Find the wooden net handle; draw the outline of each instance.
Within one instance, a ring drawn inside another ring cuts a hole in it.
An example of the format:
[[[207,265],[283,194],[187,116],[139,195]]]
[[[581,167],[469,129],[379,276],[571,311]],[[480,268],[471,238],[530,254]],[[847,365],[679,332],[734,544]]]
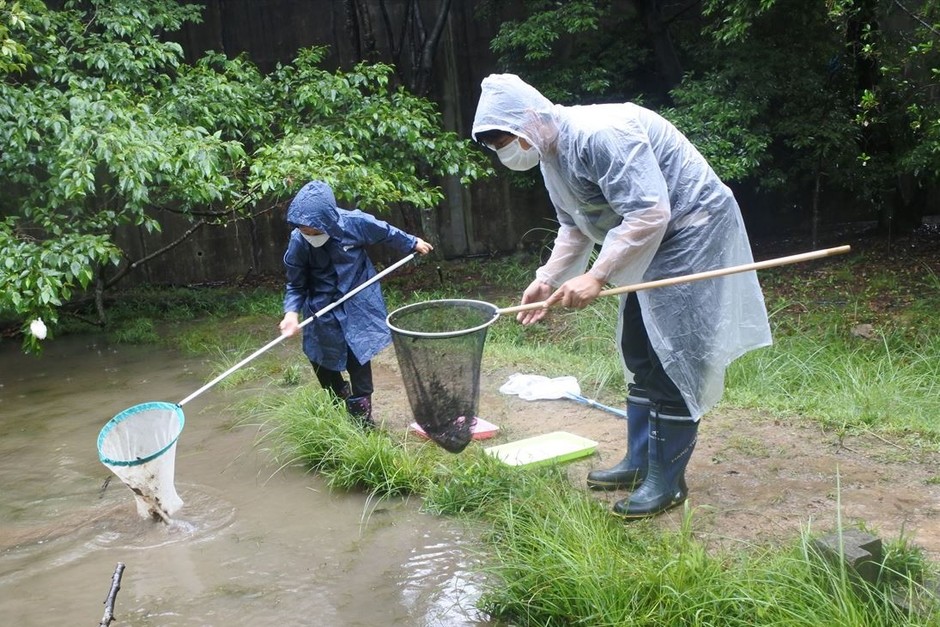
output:
[[[852,248],[848,245],[808,252],[730,267],[675,277],[628,285],[604,290],[600,292],[598,296],[608,296],[685,283],[743,272],[782,266],[847,253]],[[542,308],[547,308],[547,300],[499,309],[498,314],[509,314]]]

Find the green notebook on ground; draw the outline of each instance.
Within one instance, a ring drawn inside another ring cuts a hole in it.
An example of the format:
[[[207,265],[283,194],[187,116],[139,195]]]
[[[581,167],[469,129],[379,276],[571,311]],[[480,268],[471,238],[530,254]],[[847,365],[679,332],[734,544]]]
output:
[[[543,465],[568,461],[593,454],[597,447],[597,442],[586,438],[562,431],[558,431],[486,448],[485,452],[490,455],[509,465],[517,466],[534,465]]]

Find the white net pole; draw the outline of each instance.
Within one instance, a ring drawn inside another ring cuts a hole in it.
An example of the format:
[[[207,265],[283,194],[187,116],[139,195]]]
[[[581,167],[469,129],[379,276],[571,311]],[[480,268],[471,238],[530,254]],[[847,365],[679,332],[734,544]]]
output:
[[[414,258],[416,253],[412,253],[380,272],[370,279],[353,289],[340,299],[320,310],[300,323],[299,328],[304,327],[315,319],[324,315],[370,285],[374,283]],[[225,371],[197,390],[179,402],[178,406],[182,406],[203,393],[237,370],[279,343],[289,336],[281,335]]]

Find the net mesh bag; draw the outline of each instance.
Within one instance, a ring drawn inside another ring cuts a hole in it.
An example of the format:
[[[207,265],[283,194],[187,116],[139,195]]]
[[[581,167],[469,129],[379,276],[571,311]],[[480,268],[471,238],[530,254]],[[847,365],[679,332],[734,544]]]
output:
[[[394,347],[408,399],[417,423],[434,442],[449,452],[460,453],[472,439],[479,395],[482,352],[488,327],[500,317],[495,307],[488,303],[471,300],[435,300],[406,306],[389,314],[387,321],[392,333]]]
[[[183,411],[179,405],[162,402],[150,402],[134,406],[116,415],[100,431],[97,443],[100,461],[119,477],[134,493],[138,512],[142,517],[158,519],[169,523],[170,516],[182,507],[183,502],[176,492],[174,480],[176,444],[185,422]]]

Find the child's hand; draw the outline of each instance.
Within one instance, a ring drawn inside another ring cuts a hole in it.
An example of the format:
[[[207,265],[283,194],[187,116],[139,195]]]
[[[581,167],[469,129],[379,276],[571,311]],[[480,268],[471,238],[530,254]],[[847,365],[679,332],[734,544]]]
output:
[[[287,312],[279,325],[280,330],[282,335],[289,336],[295,335],[299,330],[299,317],[297,312]]]
[[[425,241],[420,238],[417,238],[417,242],[415,246],[414,251],[422,255],[427,254],[434,249],[429,243]]]

